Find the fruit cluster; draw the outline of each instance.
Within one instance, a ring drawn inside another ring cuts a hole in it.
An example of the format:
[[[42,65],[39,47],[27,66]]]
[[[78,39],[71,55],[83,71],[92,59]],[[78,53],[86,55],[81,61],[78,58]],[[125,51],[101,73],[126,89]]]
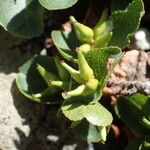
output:
[[[63,61],[60,61],[59,58],[55,58],[55,61],[57,65],[57,69],[60,70],[61,68],[60,75],[64,72],[65,72],[64,69],[68,71],[73,79],[78,83],[80,84],[76,89],[66,92],[62,93],[63,98],[66,99],[76,96],[82,96],[87,95],[91,93],[93,93],[98,90],[98,86],[99,84],[98,80],[94,77],[94,75],[93,71],[88,64],[84,56],[84,54],[88,53],[91,50],[98,47],[106,47],[112,35],[111,28],[112,28],[111,21],[108,20],[108,14],[107,10],[104,10],[101,18],[97,25],[93,29],[78,22],[77,22],[73,16],[69,17],[73,25],[76,35],[78,39],[82,44],[80,47],[75,49],[75,50],[77,54],[77,61],[79,69],[80,70],[76,70]],[[46,82],[49,87],[50,87],[54,86],[62,89],[65,90],[69,88],[69,83],[66,79],[62,78],[63,82],[59,77],[54,77],[52,74],[45,70],[42,66],[38,65],[37,64],[37,69]],[[35,97],[39,96],[39,94],[34,94],[34,98]],[[63,75],[67,77],[67,74]]]
[[[88,53],[87,52],[94,48],[105,47],[107,46],[112,36],[112,21],[110,20],[108,20],[108,11],[109,10],[105,9],[102,14],[101,18],[97,24],[93,29],[78,22],[77,22],[73,16],[70,17],[70,19],[73,24],[75,31],[76,34],[79,40],[82,44],[78,49],[84,53]]]

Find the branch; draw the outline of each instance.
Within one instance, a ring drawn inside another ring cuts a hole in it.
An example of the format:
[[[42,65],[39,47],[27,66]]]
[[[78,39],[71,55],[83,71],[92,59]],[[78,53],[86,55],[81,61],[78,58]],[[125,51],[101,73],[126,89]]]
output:
[[[137,81],[120,81],[122,82],[109,81],[107,85],[108,86],[103,89],[103,93],[107,95],[126,95],[124,96],[131,95],[137,93],[141,93],[145,95],[150,95],[150,81],[143,82]]]

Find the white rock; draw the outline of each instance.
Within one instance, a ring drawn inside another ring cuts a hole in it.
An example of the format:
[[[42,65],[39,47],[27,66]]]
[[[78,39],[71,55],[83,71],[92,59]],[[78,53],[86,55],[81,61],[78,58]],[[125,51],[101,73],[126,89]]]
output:
[[[150,34],[148,31],[149,30],[144,29],[140,29],[142,30],[137,31],[134,36],[135,36],[136,42],[135,41],[137,48],[138,48],[142,50],[149,50],[150,48],[150,42],[148,38],[149,38],[149,34]]]
[[[9,46],[11,47],[13,43],[13,39],[11,43],[8,39],[9,43],[5,43],[5,42],[1,43],[0,50],[0,150],[18,150],[17,143],[23,144],[22,145],[22,149],[25,149],[26,145],[30,142],[28,138],[31,129],[35,127],[36,121],[36,116],[32,113],[33,109],[31,109],[31,103],[21,99],[25,99],[17,94],[15,87],[14,81],[16,76],[17,69],[21,62],[24,58],[31,54],[27,53],[22,56],[21,51],[16,49],[17,50],[8,49]],[[10,36],[9,34],[4,32],[4,34],[8,34],[7,40]],[[8,46],[7,44],[11,44]],[[27,123],[24,122],[26,121]]]

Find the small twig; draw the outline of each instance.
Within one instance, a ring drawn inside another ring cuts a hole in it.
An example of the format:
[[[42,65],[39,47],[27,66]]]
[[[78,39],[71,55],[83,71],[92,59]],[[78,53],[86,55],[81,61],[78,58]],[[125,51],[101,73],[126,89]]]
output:
[[[137,93],[141,93],[145,95],[150,95],[150,81],[145,82],[135,81],[120,81],[122,82],[109,81],[106,88],[103,90],[104,94],[115,95],[131,95]]]

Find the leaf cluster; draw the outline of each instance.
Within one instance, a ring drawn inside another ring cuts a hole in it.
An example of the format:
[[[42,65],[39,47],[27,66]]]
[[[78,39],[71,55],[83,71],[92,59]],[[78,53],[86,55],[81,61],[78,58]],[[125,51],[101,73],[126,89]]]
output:
[[[105,142],[107,134],[109,131],[113,118],[111,114],[100,102],[102,91],[108,80],[115,66],[122,57],[121,49],[125,47],[129,42],[129,38],[132,33],[137,30],[142,16],[144,12],[144,8],[142,0],[133,0],[125,10],[119,10],[112,12],[111,18],[108,15],[107,10],[104,11],[98,23],[93,29],[78,22],[74,17],[69,17],[73,25],[73,29],[71,32],[53,31],[52,34],[52,39],[57,49],[63,60],[58,56],[52,57],[36,55],[21,66],[16,80],[19,90],[27,97],[35,101],[50,104],[61,103],[60,112],[72,122],[72,128],[83,138],[92,142]],[[47,1],[38,0],[42,5],[50,9],[54,1],[50,3]],[[109,57],[114,59],[113,63],[108,69],[107,65]],[[124,105],[120,105],[118,100],[117,109],[123,111],[122,106]],[[76,1],[69,1],[70,5]],[[35,3],[39,6],[38,2]]]

